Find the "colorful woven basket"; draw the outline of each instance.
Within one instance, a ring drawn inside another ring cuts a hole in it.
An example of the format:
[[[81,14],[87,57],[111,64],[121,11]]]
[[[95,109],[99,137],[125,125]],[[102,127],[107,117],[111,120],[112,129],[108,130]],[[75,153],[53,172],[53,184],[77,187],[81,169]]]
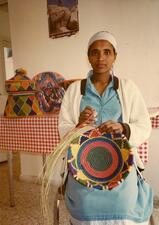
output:
[[[36,92],[35,82],[27,77],[26,72],[24,69],[18,69],[14,72],[16,72],[15,76],[9,80],[6,81],[5,84],[6,91],[8,92],[8,97],[4,113],[4,116],[10,117],[25,116],[30,116],[39,115],[37,116],[43,115],[43,114],[39,107],[39,104],[36,97]]]
[[[36,87],[38,91],[37,96],[39,102],[40,108],[43,112],[44,113],[57,113],[59,112],[62,100],[63,97],[65,92],[63,87],[60,86],[59,83],[64,80],[63,76],[55,72],[44,72],[36,75],[33,79],[35,82]]]
[[[131,168],[133,164],[133,156],[131,148],[128,141],[124,135],[118,134],[113,135],[108,133],[101,134],[98,130],[92,129],[82,134],[74,140],[71,143],[68,150],[68,168],[73,177],[80,183],[88,187],[96,188],[101,190],[106,189],[110,190],[118,185],[123,181],[124,181],[130,172]]]

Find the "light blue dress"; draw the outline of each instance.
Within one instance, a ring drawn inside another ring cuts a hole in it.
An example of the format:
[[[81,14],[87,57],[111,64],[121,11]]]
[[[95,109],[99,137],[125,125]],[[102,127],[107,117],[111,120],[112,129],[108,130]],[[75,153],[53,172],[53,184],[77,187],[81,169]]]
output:
[[[142,179],[138,175],[134,166],[126,180],[112,190],[106,190],[90,189],[84,186],[79,183],[69,173],[66,187],[65,198],[66,205],[72,218],[71,224],[76,225],[87,225],[102,224],[100,225],[115,224],[129,224],[127,223],[122,223],[125,221],[130,221],[135,222],[133,224],[138,224],[136,223],[144,224],[144,222],[148,220],[152,212],[152,192],[148,184]],[[98,125],[108,120],[112,120],[122,122],[122,114],[121,107],[117,92],[113,88],[113,79],[109,84],[104,92],[101,97],[96,90],[89,77],[87,79],[85,95],[82,98],[80,107],[80,111],[83,111],[85,107],[89,105],[96,110],[97,114],[96,125]]]

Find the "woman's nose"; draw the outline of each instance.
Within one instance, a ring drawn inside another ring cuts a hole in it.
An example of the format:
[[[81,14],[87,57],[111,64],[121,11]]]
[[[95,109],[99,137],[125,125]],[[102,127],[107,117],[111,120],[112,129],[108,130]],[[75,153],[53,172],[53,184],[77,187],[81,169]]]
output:
[[[98,60],[104,60],[105,58],[105,56],[101,51],[98,55]]]

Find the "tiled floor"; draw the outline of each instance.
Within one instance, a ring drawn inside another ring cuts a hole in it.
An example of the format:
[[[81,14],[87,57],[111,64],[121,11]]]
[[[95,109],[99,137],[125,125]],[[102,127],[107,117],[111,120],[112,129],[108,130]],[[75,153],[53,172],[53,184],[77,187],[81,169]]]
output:
[[[19,164],[19,158],[18,154],[14,154],[13,161],[14,184],[15,202],[15,207],[10,207],[9,202],[8,182],[8,178],[7,163],[0,163],[0,225],[43,225],[40,204],[40,191],[41,186],[38,184],[19,181],[18,179],[20,171]],[[60,224],[63,225],[68,225],[67,218],[66,210],[64,206],[64,204],[62,204],[60,208],[62,217],[60,217]]]
[[[157,197],[155,197],[154,200],[154,209],[153,214],[151,220],[151,225],[159,225],[159,198]]]
[[[18,156],[16,155],[15,154],[13,159],[14,165],[14,188],[15,200],[16,204],[15,207],[10,207],[9,203],[9,199],[8,182],[7,163],[1,163],[0,166],[0,184],[1,182],[0,189],[0,214],[1,212],[0,219],[0,225],[42,225],[42,219],[40,211],[40,202],[39,204],[40,196],[40,186],[41,185],[22,182],[18,180],[19,171]]]
[[[13,165],[14,183],[15,203],[16,203],[15,207],[10,207],[9,202],[8,182],[8,178],[7,163],[0,163],[0,225],[43,225],[42,218],[40,203],[40,195],[41,187],[39,184],[33,183],[23,182],[18,179],[20,173],[19,154],[13,154]],[[69,224],[68,220],[68,216],[63,200],[60,205],[60,225],[67,225]],[[155,199],[154,203],[155,209],[152,217],[152,221],[151,225],[159,225],[159,199]],[[53,210],[50,211],[53,212]]]

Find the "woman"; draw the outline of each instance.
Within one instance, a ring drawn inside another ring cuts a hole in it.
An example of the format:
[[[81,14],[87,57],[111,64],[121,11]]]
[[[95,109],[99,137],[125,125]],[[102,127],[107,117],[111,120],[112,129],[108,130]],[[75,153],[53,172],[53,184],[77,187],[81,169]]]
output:
[[[95,125],[102,132],[120,132],[125,134],[134,150],[135,160],[138,168],[144,169],[144,165],[140,159],[136,150],[139,145],[149,138],[151,127],[149,116],[143,99],[137,87],[132,81],[125,79],[119,79],[114,76],[112,69],[117,56],[117,45],[114,37],[110,32],[102,31],[93,35],[89,41],[88,46],[88,59],[93,69],[88,74],[87,79],[84,85],[79,81],[72,83],[67,90],[63,99],[59,119],[59,129],[61,138],[75,127],[80,127],[86,125]],[[137,174],[135,165],[126,180],[117,187],[111,190],[107,190],[89,189],[76,181],[69,172],[66,186],[65,197],[66,204],[70,214],[71,225],[134,225],[138,224],[143,225],[147,225],[152,211],[152,193],[150,188]]]

